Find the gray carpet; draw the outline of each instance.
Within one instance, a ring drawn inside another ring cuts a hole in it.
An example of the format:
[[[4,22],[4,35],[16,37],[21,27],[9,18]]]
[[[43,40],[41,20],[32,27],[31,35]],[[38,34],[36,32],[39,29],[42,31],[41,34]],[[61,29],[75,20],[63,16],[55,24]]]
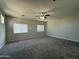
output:
[[[73,42],[65,40],[55,38],[47,37],[41,37],[43,38],[39,38],[27,40],[13,43],[6,44],[1,50],[0,48],[0,59],[79,59],[79,43],[75,42]]]

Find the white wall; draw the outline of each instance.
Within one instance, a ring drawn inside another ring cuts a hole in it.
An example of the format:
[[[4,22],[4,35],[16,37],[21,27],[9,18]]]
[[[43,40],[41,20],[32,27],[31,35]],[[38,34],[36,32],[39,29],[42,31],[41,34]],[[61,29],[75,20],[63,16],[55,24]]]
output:
[[[47,35],[50,36],[64,39],[75,41],[79,42],[79,17],[75,16],[73,17],[67,17],[60,19],[52,19],[47,22]]]
[[[0,24],[0,48],[2,48],[4,46],[5,42],[5,25],[1,23]]]

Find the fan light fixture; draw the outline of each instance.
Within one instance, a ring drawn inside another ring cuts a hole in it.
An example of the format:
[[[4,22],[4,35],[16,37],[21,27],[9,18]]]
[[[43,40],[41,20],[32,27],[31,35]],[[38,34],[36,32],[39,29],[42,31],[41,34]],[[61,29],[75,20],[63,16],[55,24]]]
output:
[[[43,20],[46,18],[41,16],[40,19]]]

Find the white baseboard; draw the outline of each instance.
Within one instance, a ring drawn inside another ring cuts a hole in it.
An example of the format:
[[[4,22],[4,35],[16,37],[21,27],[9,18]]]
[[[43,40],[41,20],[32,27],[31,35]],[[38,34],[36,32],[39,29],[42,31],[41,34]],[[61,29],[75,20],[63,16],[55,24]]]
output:
[[[54,37],[66,40],[77,42],[79,42],[78,40],[73,40],[69,38],[64,38],[66,37],[62,38],[64,37],[55,36],[49,35],[47,36]]]

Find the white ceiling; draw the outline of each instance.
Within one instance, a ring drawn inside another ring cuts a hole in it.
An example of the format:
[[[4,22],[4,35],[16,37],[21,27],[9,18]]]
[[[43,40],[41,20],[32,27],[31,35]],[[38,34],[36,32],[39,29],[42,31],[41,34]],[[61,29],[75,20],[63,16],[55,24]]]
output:
[[[50,18],[61,17],[63,17],[75,15],[79,15],[79,0],[56,0],[56,2],[53,2],[53,0],[0,0],[0,7],[2,11],[3,9],[3,12],[7,15],[9,15],[17,17],[33,18],[35,18],[36,15],[38,15],[38,12],[42,12],[49,11],[49,9],[51,14]],[[24,15],[26,16],[21,16]]]

